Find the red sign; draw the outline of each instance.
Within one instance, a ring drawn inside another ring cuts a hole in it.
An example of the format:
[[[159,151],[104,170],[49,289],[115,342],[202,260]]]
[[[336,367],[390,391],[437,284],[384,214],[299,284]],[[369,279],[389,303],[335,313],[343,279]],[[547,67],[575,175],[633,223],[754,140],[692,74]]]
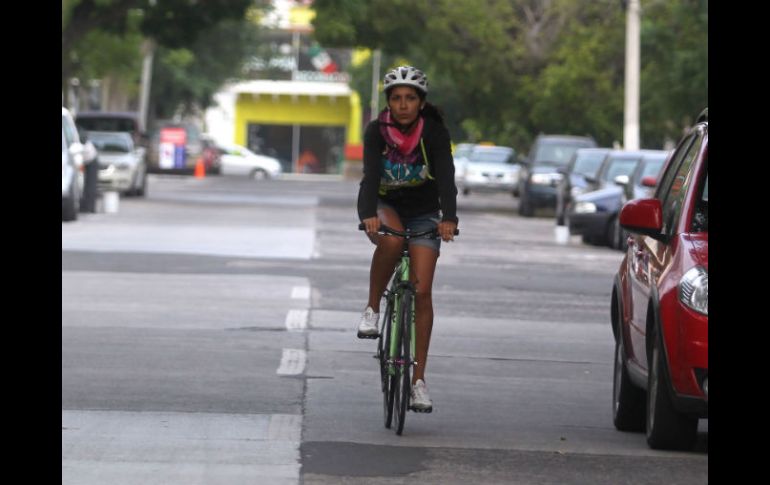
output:
[[[176,145],[186,145],[186,130],[183,128],[163,128],[160,132],[160,143],[170,143]]]

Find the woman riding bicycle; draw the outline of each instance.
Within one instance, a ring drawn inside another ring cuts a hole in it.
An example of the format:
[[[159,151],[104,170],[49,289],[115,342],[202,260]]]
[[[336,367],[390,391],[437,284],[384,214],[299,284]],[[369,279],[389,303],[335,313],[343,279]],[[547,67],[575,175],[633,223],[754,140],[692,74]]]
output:
[[[449,133],[437,108],[426,101],[428,86],[427,78],[423,72],[411,66],[399,66],[383,76],[387,107],[366,128],[364,136],[364,172],[358,196],[358,214],[369,238],[376,246],[371,263],[369,300],[358,327],[358,338],[377,337],[380,300],[401,254],[402,237],[377,235],[378,227],[383,224],[397,230],[423,231],[436,226],[442,241],[452,241],[458,221],[456,214],[456,189]],[[412,381],[411,406],[420,410],[431,410],[432,404],[425,383],[425,370],[433,323],[432,284],[441,241],[437,239],[420,238],[410,240],[411,272],[410,279],[416,286],[415,317],[416,330],[415,355],[417,363]]]

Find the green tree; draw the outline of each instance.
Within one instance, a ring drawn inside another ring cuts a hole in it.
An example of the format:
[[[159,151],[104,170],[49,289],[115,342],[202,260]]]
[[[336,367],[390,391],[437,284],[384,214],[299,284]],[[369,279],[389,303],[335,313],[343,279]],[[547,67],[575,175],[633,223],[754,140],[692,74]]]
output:
[[[641,31],[642,55],[640,117],[641,121],[640,132],[642,143],[660,146],[666,141],[678,141],[684,130],[692,124],[695,118],[708,104],[708,0],[681,0],[674,2],[658,0],[643,3]]]
[[[174,49],[160,47],[156,53],[157,60],[154,71],[150,105],[150,111],[154,118],[169,118],[179,110],[183,113],[192,113],[196,108],[203,109],[211,105],[214,95],[224,82],[238,76],[247,58],[252,54],[259,41],[259,30],[255,23],[247,19],[241,20],[225,20],[201,33],[190,47]]]
[[[427,0],[416,2],[405,0],[317,0],[314,4],[317,14],[314,22],[316,38],[324,45],[379,48],[392,59],[406,59],[429,72],[432,101],[446,108],[447,119],[454,139],[489,140],[524,150],[538,132],[592,134],[603,146],[622,139],[625,41],[625,12],[618,0]],[[703,103],[707,89],[707,0],[643,0],[641,106],[642,146],[659,147],[665,134],[678,130],[700,110],[691,107]],[[370,71],[361,71],[360,75],[370,77]]]
[[[213,0],[202,2],[195,0],[62,0],[62,90],[66,88],[69,78],[74,77],[89,79],[108,77],[120,79],[131,95],[138,93],[142,58],[141,47],[145,39],[151,39],[157,47],[150,99],[151,115],[166,117],[172,115],[180,104],[187,112],[195,103],[204,109],[211,101],[212,95],[225,80],[238,75],[246,56],[258,41],[256,25],[253,18],[246,19],[247,13],[266,9],[269,2],[265,0]]]

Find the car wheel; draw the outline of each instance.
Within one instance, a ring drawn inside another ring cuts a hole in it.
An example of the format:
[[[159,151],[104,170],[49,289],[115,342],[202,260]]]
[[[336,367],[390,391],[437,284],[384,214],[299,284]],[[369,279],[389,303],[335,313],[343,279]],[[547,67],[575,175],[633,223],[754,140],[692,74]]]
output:
[[[143,197],[146,195],[147,191],[147,183],[148,175],[146,170],[144,170],[141,179],[141,183],[136,189],[134,193],[136,196]]]
[[[252,179],[257,180],[264,180],[268,178],[270,178],[269,177],[266,171],[262,169],[254,169],[256,170],[252,171],[250,175]]]
[[[641,432],[645,430],[645,392],[631,382],[626,365],[626,358],[621,328],[618,328],[618,335],[616,339],[613,387],[613,421],[615,428],[621,431]]]
[[[534,210],[527,194],[526,189],[522,194],[519,202],[518,211],[519,215],[526,217],[532,217],[534,214]]]
[[[462,194],[466,196],[470,193],[470,190],[467,188],[463,188],[462,190]]]
[[[621,238],[619,221],[616,215],[611,221],[608,227],[606,239],[610,247],[614,249],[620,249],[620,238]]]
[[[693,447],[697,432],[698,419],[690,416],[679,413],[674,408],[669,388],[670,387],[667,369],[665,367],[665,358],[663,357],[662,336],[656,328],[649,337],[652,338],[652,349],[649,364],[646,421],[646,434],[648,445],[654,449],[688,450]]]

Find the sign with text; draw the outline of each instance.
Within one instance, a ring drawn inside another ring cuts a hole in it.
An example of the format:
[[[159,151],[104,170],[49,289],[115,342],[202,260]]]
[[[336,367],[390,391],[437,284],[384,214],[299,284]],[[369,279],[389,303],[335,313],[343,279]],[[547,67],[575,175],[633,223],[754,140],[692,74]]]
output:
[[[178,127],[170,127],[160,129],[159,160],[159,167],[162,169],[180,169],[185,168],[185,150],[187,134],[184,128]]]

